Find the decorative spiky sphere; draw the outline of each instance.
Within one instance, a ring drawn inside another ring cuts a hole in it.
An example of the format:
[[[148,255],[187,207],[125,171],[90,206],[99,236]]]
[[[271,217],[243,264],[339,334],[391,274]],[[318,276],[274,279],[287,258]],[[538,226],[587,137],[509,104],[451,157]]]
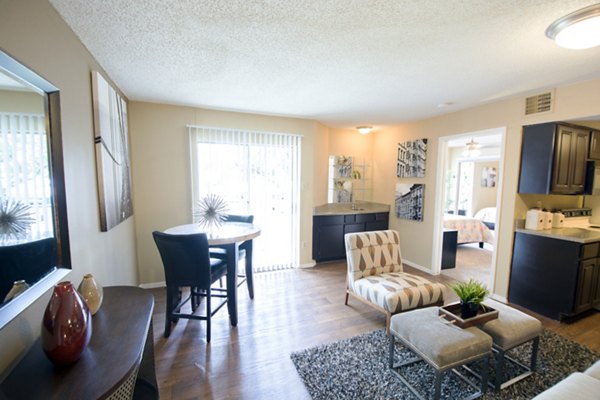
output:
[[[200,226],[208,230],[220,227],[225,218],[228,208],[227,202],[218,195],[208,194],[207,196],[197,202],[194,212],[194,216]]]
[[[18,239],[24,236],[27,232],[29,228],[35,221],[31,214],[29,205],[24,204],[19,201],[10,199],[2,199],[0,202],[0,241],[7,241],[11,239]]]

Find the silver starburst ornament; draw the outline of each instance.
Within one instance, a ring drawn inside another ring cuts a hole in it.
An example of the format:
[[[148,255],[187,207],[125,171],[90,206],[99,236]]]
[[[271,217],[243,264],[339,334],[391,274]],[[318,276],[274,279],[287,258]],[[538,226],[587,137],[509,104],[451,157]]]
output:
[[[228,208],[227,202],[218,195],[208,194],[207,196],[197,202],[194,212],[194,216],[199,225],[208,230],[220,227],[225,218]]]
[[[5,198],[6,199],[0,199],[0,242],[6,242],[12,239],[18,239],[24,236],[27,232],[29,228],[35,221],[30,212],[30,206],[19,201]]]

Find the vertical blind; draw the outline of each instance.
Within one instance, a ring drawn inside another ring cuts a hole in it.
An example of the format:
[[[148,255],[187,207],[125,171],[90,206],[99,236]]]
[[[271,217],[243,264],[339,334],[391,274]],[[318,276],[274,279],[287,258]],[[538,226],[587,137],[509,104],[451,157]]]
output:
[[[231,214],[254,215],[254,223],[261,228],[261,235],[254,240],[254,268],[258,271],[285,269],[298,266],[299,258],[299,204],[301,135],[187,125],[190,134],[192,205],[197,204],[198,200],[209,194],[216,194],[226,200]]]
[[[33,221],[24,237],[17,238],[13,237],[3,241],[3,245],[17,243],[21,240],[30,240],[39,239],[53,235],[53,220],[51,204],[51,186],[48,159],[48,143],[45,116],[41,114],[9,113],[0,113],[0,201],[4,202],[19,203],[27,207],[27,212]]]

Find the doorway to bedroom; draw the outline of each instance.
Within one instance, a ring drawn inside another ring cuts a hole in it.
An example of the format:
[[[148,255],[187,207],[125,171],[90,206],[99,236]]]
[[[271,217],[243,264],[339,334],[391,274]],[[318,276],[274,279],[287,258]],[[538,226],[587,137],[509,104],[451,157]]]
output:
[[[438,213],[439,236],[441,253],[440,272],[445,275],[457,280],[466,281],[472,278],[485,284],[492,290],[494,281],[496,256],[497,218],[499,214],[502,163],[505,128],[499,128],[483,131],[473,132],[441,138],[438,165],[443,166],[439,170],[445,172],[438,179],[443,190],[438,191],[436,204],[441,205],[442,212]]]

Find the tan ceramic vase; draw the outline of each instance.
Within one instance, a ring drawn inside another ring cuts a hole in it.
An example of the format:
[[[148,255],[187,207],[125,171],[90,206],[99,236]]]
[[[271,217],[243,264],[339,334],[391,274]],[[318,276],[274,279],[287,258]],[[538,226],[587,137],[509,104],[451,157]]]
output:
[[[103,297],[103,291],[102,287],[97,283],[91,274],[86,274],[78,287],[78,291],[81,295],[90,310],[90,311],[93,316],[99,309],[102,303]]]
[[[11,300],[16,297],[29,288],[29,286],[26,282],[25,280],[18,280],[17,282],[16,280],[10,290],[5,297],[4,302],[7,302]]]

